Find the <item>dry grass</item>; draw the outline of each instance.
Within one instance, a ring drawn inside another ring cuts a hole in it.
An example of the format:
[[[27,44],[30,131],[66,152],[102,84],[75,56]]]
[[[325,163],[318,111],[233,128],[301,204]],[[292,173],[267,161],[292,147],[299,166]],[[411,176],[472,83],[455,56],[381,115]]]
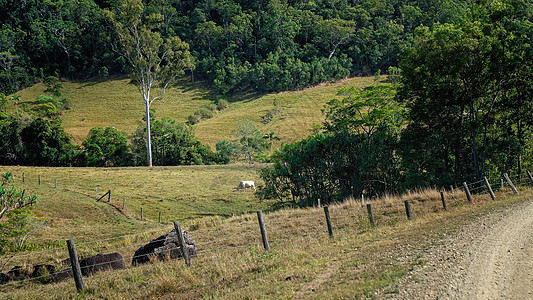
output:
[[[520,196],[514,196],[508,189],[497,192],[498,201],[490,201],[486,195],[474,195],[474,203],[468,203],[460,190],[445,194],[449,210],[443,211],[439,191],[433,190],[407,195],[401,198],[386,197],[372,201],[376,228],[371,228],[368,222],[366,207],[361,201],[351,200],[330,207],[334,233],[334,239],[328,237],[322,208],[286,209],[266,214],[264,218],[268,232],[271,248],[270,252],[263,252],[255,213],[220,219],[210,219],[202,225],[184,226],[191,234],[197,243],[198,257],[194,258],[192,267],[187,268],[182,261],[156,262],[115,272],[104,272],[84,280],[89,289],[83,295],[77,295],[72,280],[58,284],[45,285],[33,283],[7,285],[2,288],[5,296],[24,299],[38,298],[131,299],[174,299],[219,298],[235,299],[248,298],[370,298],[380,294],[411,269],[423,264],[423,260],[415,255],[416,250],[438,241],[444,234],[450,234],[477,216],[531,198],[532,190],[522,189]],[[88,248],[81,244],[81,256],[103,250],[118,250],[130,262],[134,245],[145,237],[149,239],[148,234],[139,238],[129,237],[116,242],[102,243]],[[410,200],[414,220],[406,220],[403,200]],[[155,236],[166,229],[159,228],[151,236]],[[167,224],[166,231],[172,229]]]
[[[237,95],[230,99],[231,104],[226,110],[215,114],[214,118],[200,122],[195,127],[195,134],[204,143],[214,148],[216,142],[224,139],[229,140],[233,139],[232,133],[236,128],[237,122],[244,119],[252,120],[257,124],[261,132],[273,131],[280,140],[275,142],[274,149],[284,142],[291,142],[308,136],[311,132],[314,124],[320,124],[324,118],[321,111],[326,102],[337,97],[338,88],[354,86],[361,88],[371,85],[374,81],[373,77],[361,77],[345,79],[335,83],[325,83],[318,86],[299,91],[260,95]],[[140,123],[144,113],[144,105],[135,86],[125,78],[111,78],[107,80],[93,80],[77,82],[64,82],[63,96],[72,101],[71,109],[64,112],[62,116],[64,128],[73,136],[78,145],[85,139],[90,129],[94,127],[114,127],[128,135],[132,134]],[[194,113],[195,109],[214,102],[216,98],[202,83],[192,83],[182,80],[168,91],[164,98],[154,102],[152,106],[158,118],[167,116],[184,123],[188,116]],[[18,93],[21,97],[21,102],[33,102],[37,96],[43,94],[44,84],[37,84]],[[269,124],[261,124],[261,118],[270,110],[276,106],[281,111]],[[9,109],[14,112],[14,103]]]

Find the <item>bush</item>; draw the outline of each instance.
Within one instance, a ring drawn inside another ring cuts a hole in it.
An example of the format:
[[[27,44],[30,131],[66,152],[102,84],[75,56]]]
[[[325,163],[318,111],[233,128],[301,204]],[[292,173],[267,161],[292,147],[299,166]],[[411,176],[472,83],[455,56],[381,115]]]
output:
[[[133,156],[130,151],[126,137],[119,131],[114,128],[107,128],[105,129],[97,127],[90,130],[87,138],[83,143],[84,150],[87,158],[87,165],[96,167],[103,166],[107,167],[118,166],[127,166],[133,164]]]
[[[191,115],[186,119],[188,119],[187,123],[190,125],[193,125],[199,123],[201,119],[200,116],[196,115]]]
[[[213,117],[213,111],[209,110],[210,109],[203,107],[205,108],[200,108],[196,110],[194,114],[200,117],[200,119],[209,119]]]
[[[227,100],[223,99],[219,99],[217,102],[216,107],[217,110],[221,111],[227,108],[228,106],[229,108],[229,102]]]
[[[52,103],[50,102],[45,102],[47,103],[38,104],[33,107],[32,110],[37,116],[44,117],[52,117],[56,115],[57,115],[58,111],[57,107]]]
[[[206,105],[206,108],[212,112],[215,112],[217,109],[217,105],[213,103]]]
[[[212,152],[210,148],[201,144],[201,143],[194,135],[192,127],[175,121],[170,118],[166,117],[160,120],[154,120],[151,122],[152,148],[153,161],[154,165],[180,165],[203,164],[214,164],[219,163],[216,154]],[[134,151],[138,156],[138,164],[144,164],[146,159],[146,148],[145,127],[141,125],[137,130],[133,142]]]

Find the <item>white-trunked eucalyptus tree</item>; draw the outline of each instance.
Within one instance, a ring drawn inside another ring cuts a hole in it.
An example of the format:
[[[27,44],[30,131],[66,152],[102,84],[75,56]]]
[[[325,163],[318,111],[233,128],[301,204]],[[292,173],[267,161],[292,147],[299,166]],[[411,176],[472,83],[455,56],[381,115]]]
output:
[[[106,13],[114,30],[115,35],[112,40],[112,44],[115,48],[125,59],[128,64],[130,77],[140,92],[145,103],[146,117],[147,161],[148,166],[152,166],[152,158],[150,128],[150,107],[153,102],[164,95],[168,86],[174,82],[178,77],[183,75],[185,70],[194,68],[193,59],[189,51],[189,45],[176,36],[164,38],[157,30],[162,25],[163,15],[156,13],[146,14],[141,0],[119,0],[120,4],[115,12],[107,10]]]

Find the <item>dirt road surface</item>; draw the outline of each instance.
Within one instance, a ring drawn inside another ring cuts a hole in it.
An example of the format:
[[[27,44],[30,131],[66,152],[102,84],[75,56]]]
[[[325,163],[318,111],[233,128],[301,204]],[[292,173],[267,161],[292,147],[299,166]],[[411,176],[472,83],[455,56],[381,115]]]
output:
[[[484,216],[461,230],[457,234],[446,239],[439,245],[424,250],[421,259],[426,262],[424,266],[415,270],[399,284],[399,292],[393,297],[399,299],[533,299],[533,200],[529,200],[506,209]]]

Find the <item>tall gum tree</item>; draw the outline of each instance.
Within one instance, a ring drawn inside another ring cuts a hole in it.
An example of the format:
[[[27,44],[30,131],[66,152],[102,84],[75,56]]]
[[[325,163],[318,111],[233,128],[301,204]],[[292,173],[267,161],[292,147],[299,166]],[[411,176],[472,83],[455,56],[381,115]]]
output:
[[[163,16],[159,13],[146,14],[141,0],[120,0],[115,12],[108,10],[104,11],[114,29],[113,44],[114,49],[124,57],[127,63],[130,77],[140,93],[145,104],[147,151],[147,165],[152,167],[152,157],[149,113],[151,104],[165,94],[166,90],[178,77],[183,75],[185,70],[194,68],[193,59],[189,51],[189,45],[176,36],[163,38],[157,30],[162,24]]]

